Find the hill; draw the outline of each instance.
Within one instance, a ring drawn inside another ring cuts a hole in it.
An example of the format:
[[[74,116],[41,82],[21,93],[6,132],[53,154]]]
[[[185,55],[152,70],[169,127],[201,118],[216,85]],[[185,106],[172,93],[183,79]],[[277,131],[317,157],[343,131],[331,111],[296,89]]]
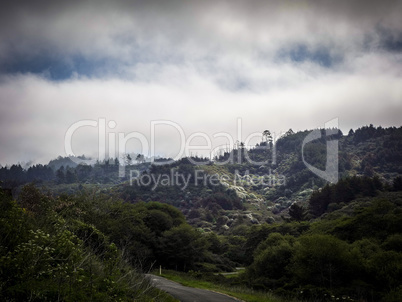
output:
[[[60,157],[49,165],[36,165],[25,170],[19,165],[0,168],[3,189],[0,193],[1,218],[0,259],[2,299],[16,300],[28,297],[68,300],[81,299],[115,299],[130,300],[140,297],[145,301],[170,299],[150,287],[141,274],[156,266],[188,272],[194,277],[228,285],[245,287],[309,301],[330,301],[338,299],[353,301],[399,301],[401,296],[402,264],[402,194],[401,164],[402,160],[402,128],[386,128],[367,126],[345,134],[331,129],[331,136],[326,136],[326,130],[317,130],[322,138],[303,144],[311,131],[289,132],[275,143],[267,139],[249,149],[242,144],[217,156],[214,160],[194,157],[171,161],[127,163],[124,177],[119,177],[119,171],[123,166],[116,160],[64,167],[69,161]],[[339,181],[331,184],[314,174],[305,163],[323,170],[328,166],[327,141],[337,141]],[[231,271],[240,266],[246,267],[245,272],[227,279],[211,272]]]
[[[345,135],[337,129],[315,130],[321,137],[305,144],[305,139],[312,131],[303,131],[294,133],[291,129],[274,143],[268,130],[264,131],[264,141],[248,149],[241,141],[231,150],[226,150],[212,160],[205,158],[191,157],[160,165],[168,159],[160,159],[152,163],[140,160],[125,161],[125,177],[119,177],[118,171],[123,165],[117,158],[87,165],[83,156],[74,160],[60,157],[46,165],[36,165],[24,170],[18,165],[0,168],[0,178],[3,183],[1,187],[13,189],[16,194],[20,185],[30,182],[49,187],[55,193],[73,193],[83,189],[94,187],[132,203],[157,201],[173,205],[182,211],[191,225],[205,229],[223,233],[242,225],[248,225],[279,221],[288,216],[289,207],[295,203],[304,208],[313,192],[324,187],[327,181],[316,175],[309,169],[308,165],[324,171],[327,164],[327,143],[331,141],[338,142],[337,169],[339,178],[358,176],[376,177],[381,183],[390,184],[402,171],[402,127],[381,128],[372,125],[362,127]]]

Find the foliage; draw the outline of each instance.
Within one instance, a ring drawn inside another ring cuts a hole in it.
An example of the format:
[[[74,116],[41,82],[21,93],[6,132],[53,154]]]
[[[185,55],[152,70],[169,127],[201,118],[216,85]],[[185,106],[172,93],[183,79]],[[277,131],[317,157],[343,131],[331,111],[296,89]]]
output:
[[[292,293],[303,299],[318,299],[322,301],[331,300],[330,296],[339,297],[352,297],[359,300],[373,299],[377,301],[394,301],[400,292],[400,285],[402,281],[402,230],[401,226],[402,196],[398,193],[381,193],[380,197],[371,198],[363,203],[354,202],[355,210],[347,215],[341,213],[342,209],[334,212],[312,223],[310,229],[298,235],[286,235],[272,232],[272,227],[260,227],[258,231],[254,233],[254,255],[253,262],[247,269],[243,280],[255,288],[271,289],[278,293]]]
[[[326,185],[321,189],[313,192],[309,200],[309,207],[312,214],[317,217],[327,212],[330,204],[348,203],[357,197],[370,196],[375,196],[379,190],[383,190],[383,185],[377,177],[371,178],[366,176],[362,177],[353,176],[355,177],[345,178],[340,180],[334,185]]]
[[[115,244],[110,242],[107,236],[100,231],[93,225],[88,224],[74,215],[72,199],[68,201],[64,199],[58,200],[40,193],[34,186],[30,185],[23,188],[19,197],[18,204],[4,190],[0,191],[0,249],[1,253],[0,262],[0,300],[5,301],[116,301],[162,301],[165,295],[152,288],[149,283],[124,260],[121,253]]]
[[[300,221],[302,221],[306,219],[307,213],[305,209],[301,206],[296,203],[294,203],[289,209],[289,215],[291,220]]]
[[[118,159],[98,162],[76,164],[69,158],[59,158],[46,165],[35,165],[25,169],[20,164],[0,168],[1,187],[9,189],[0,191],[0,300],[25,300],[104,301],[154,299],[161,294],[151,289],[140,273],[157,266],[185,271],[193,271],[192,276],[197,277],[196,271],[212,272],[233,270],[235,266],[248,266],[245,273],[233,279],[241,285],[307,300],[325,301],[342,297],[366,301],[399,301],[402,293],[402,192],[402,127],[381,128],[370,125],[351,131],[346,137],[339,131],[330,137],[321,129],[321,138],[305,145],[304,160],[318,168],[325,169],[327,140],[337,139],[339,144],[339,171],[341,179],[333,186],[314,175],[303,163],[301,152],[303,142],[310,131],[294,132],[290,130],[276,141],[269,130],[263,131],[263,141],[252,148],[240,142],[216,156],[215,160],[195,157],[169,162],[165,159],[155,160],[165,165],[151,165],[142,155],[126,157],[126,177],[118,178],[118,170],[122,168]],[[158,185],[155,179],[171,173],[189,180],[188,186]],[[286,182],[282,185],[254,185],[246,180],[263,179],[268,175],[284,175]],[[243,181],[211,184],[214,175],[233,176],[237,173],[247,176]],[[139,170],[140,175],[151,179],[148,185],[129,184],[129,169]],[[196,179],[204,179],[206,184],[196,185]],[[290,218],[284,217],[288,207]],[[227,281],[215,279],[208,275],[215,282]]]

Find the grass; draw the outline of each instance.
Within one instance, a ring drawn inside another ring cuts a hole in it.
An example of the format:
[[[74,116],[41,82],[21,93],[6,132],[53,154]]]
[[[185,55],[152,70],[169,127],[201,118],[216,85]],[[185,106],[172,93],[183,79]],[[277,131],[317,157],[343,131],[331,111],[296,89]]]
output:
[[[212,282],[199,279],[194,277],[189,274],[168,270],[162,271],[162,276],[168,279],[179,283],[185,286],[209,290],[229,295],[231,296],[247,302],[283,302],[286,301],[270,293],[254,290],[241,286],[227,286],[220,284],[216,282]],[[159,273],[154,272],[155,275]]]
[[[147,290],[146,290],[144,296],[140,296],[139,298],[134,300],[134,301],[143,302],[181,302],[167,293],[163,291],[156,288],[151,288]]]

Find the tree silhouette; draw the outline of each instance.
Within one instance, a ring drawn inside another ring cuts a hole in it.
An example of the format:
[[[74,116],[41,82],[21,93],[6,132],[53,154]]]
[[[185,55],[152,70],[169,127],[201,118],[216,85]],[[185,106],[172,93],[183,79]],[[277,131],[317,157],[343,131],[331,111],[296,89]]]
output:
[[[296,203],[293,203],[289,209],[289,214],[291,218],[291,220],[300,221],[302,221],[306,219],[306,214],[307,214],[304,208]]]
[[[145,158],[144,155],[140,154],[138,154],[136,158],[136,161],[139,163],[144,163],[145,162]]]
[[[262,134],[264,139],[265,139],[265,143],[266,142],[269,144],[273,143],[271,142],[273,141],[271,132],[268,130],[264,130]]]

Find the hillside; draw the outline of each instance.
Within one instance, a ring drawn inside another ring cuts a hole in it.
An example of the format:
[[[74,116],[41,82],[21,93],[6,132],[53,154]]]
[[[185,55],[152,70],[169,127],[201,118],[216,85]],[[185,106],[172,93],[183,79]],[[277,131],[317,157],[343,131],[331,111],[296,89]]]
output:
[[[101,163],[97,162],[91,165],[73,163],[86,158],[82,157],[73,162],[69,159],[60,157],[46,165],[35,165],[24,171],[19,165],[0,168],[0,177],[4,188],[12,188],[17,195],[19,185],[29,182],[33,182],[40,186],[44,185],[57,194],[76,192],[85,188],[94,188],[122,198],[128,202],[135,203],[141,201],[157,201],[173,205],[182,211],[191,225],[207,230],[226,232],[239,226],[275,222],[287,217],[289,207],[294,203],[307,208],[307,202],[313,192],[325,185],[326,181],[311,172],[303,161],[302,154],[307,163],[324,171],[326,164],[327,141],[335,139],[338,143],[338,166],[340,178],[355,176],[375,176],[382,182],[390,184],[395,177],[402,174],[402,128],[384,128],[370,126],[362,127],[345,135],[338,131],[333,131],[331,136],[325,137],[325,130],[320,130],[321,138],[306,144],[302,152],[303,141],[311,131],[294,132],[290,130],[274,143],[267,135],[264,141],[251,148],[247,148],[241,143],[234,149],[223,152],[212,161],[205,158],[185,158],[175,162],[162,165],[152,164],[142,159],[140,163],[126,162],[126,173],[124,179],[118,176],[119,160],[115,159]],[[135,171],[137,178],[130,181],[130,171]]]
[[[287,216],[288,209],[294,203],[307,207],[307,202],[314,191],[324,186],[326,181],[317,176],[307,168],[302,159],[302,144],[309,131],[294,133],[290,130],[286,135],[278,140],[274,146],[264,142],[250,149],[239,147],[216,158],[213,162],[200,158],[184,159],[166,166],[152,166],[144,176],[152,176],[149,184],[136,180],[131,186],[127,183],[120,185],[116,188],[119,195],[129,202],[142,200],[166,202],[180,208],[192,225],[208,230],[212,229],[219,232],[225,232],[240,225],[248,225],[281,221],[283,216]],[[352,131],[346,137],[340,133],[329,138],[338,140],[339,150],[339,177],[364,176],[371,177],[375,176],[382,182],[391,184],[392,180],[402,173],[402,128],[375,128],[371,125]],[[326,162],[326,145],[325,130],[320,130],[324,138],[305,145],[304,154],[306,162],[324,171]],[[176,185],[161,185],[156,180],[165,175],[169,175],[171,170],[183,176],[191,175],[187,187]],[[204,161],[202,165],[196,165],[192,162]],[[213,183],[215,179],[221,180],[217,185]],[[266,160],[267,164],[254,164]]]
[[[167,158],[152,164],[148,162],[127,163],[125,178],[118,177],[119,160],[88,165],[63,166],[71,161],[61,157],[46,165],[37,165],[25,170],[18,165],[0,168],[2,184],[1,201],[0,273],[1,299],[20,300],[31,296],[35,299],[88,300],[113,300],[166,301],[170,298],[150,287],[141,274],[157,267],[187,272],[193,278],[241,288],[273,292],[277,295],[309,301],[330,301],[338,299],[353,301],[399,301],[401,296],[402,268],[401,220],[402,206],[402,128],[378,128],[367,126],[344,135],[338,130],[329,137],[325,137],[325,130],[320,130],[322,138],[302,146],[309,131],[295,133],[291,131],[274,143],[268,139],[249,149],[242,144],[217,156],[214,160],[194,157],[166,163]],[[312,173],[303,161],[323,170],[327,164],[326,151],[327,139],[339,141],[339,182],[331,184]],[[246,267],[245,272],[230,278],[215,276],[213,272],[232,271],[239,266]]]
[[[123,301],[168,301],[169,297],[151,288],[141,273],[160,266],[164,268],[184,271],[198,280],[208,280],[225,285],[270,292],[280,296],[298,298],[304,301],[329,301],[340,299],[351,301],[399,301],[402,294],[400,286],[402,279],[402,215],[402,178],[396,178],[391,187],[385,184],[368,194],[365,190],[365,183],[376,183],[376,179],[367,177],[354,192],[355,196],[339,203],[334,197],[341,184],[331,185],[313,194],[329,197],[338,207],[308,222],[305,216],[294,215],[297,211],[290,211],[290,218],[281,223],[242,225],[223,235],[190,226],[181,212],[173,206],[156,202],[127,203],[107,193],[83,189],[76,194],[53,196],[50,192],[43,194],[34,185],[27,185],[22,188],[17,201],[12,200],[9,191],[1,190],[0,241],[0,284],[3,289],[0,296],[4,300],[17,301],[31,298],[37,301],[45,299],[111,301],[119,298]],[[215,276],[211,272],[232,271],[239,266],[246,266],[245,272],[228,279],[222,276]],[[352,182],[355,178],[346,178],[345,183]],[[308,205],[315,204],[311,197]]]

